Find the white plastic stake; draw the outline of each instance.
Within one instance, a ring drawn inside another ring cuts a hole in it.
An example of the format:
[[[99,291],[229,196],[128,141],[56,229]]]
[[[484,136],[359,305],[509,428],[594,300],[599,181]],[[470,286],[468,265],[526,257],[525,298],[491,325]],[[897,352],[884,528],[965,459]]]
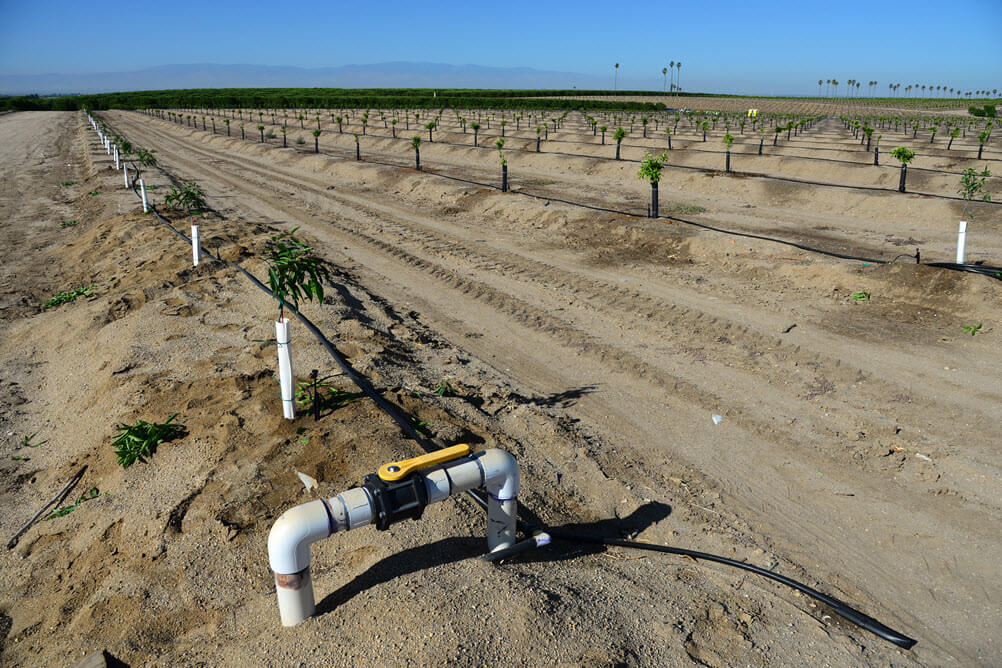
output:
[[[104,142],[106,150],[106,151],[110,156],[111,152],[110,141],[107,139],[105,139]]]
[[[963,220],[959,223],[957,246],[956,264],[965,264],[965,255],[966,237],[967,221]]]
[[[114,153],[115,169],[117,170],[121,168],[117,146],[115,146],[114,149]]]
[[[145,180],[141,179],[139,181],[144,214],[149,212],[146,191],[144,181]]]
[[[129,185],[128,172],[127,165],[123,164],[123,171],[125,186],[128,190]]]
[[[295,409],[292,362],[291,357],[291,343],[289,337],[289,318],[283,317],[276,322],[276,338],[278,351],[279,369],[279,376],[284,417],[291,420],[295,418]]]
[[[192,225],[191,228],[192,250],[193,264],[196,268],[200,260],[200,249],[199,230],[198,225]]]

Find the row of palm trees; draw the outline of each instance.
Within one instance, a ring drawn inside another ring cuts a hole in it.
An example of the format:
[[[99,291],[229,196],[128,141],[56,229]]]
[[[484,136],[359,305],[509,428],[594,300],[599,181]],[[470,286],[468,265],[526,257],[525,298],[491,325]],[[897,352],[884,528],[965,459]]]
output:
[[[669,91],[668,77],[669,69],[672,73],[671,92],[680,91],[681,89],[678,85],[680,70],[682,65],[681,61],[676,62],[673,60],[669,62],[669,66],[662,69],[662,73],[665,81],[664,90],[666,95]],[[618,62],[614,64],[614,90],[618,90],[618,70],[620,66]]]
[[[913,89],[918,97],[920,90],[923,98],[928,90],[929,96],[941,97],[949,95],[951,97],[955,96],[971,98],[972,96],[978,98],[991,96],[997,97],[998,89],[970,91],[965,92],[960,89],[943,85],[921,85],[917,83],[905,87],[905,97],[909,96]],[[835,79],[818,79],[819,97],[822,93],[822,86],[827,86],[825,95],[838,97],[838,88],[842,83]],[[862,83],[850,78],[846,83],[846,96],[858,96]],[[867,82],[868,93],[872,98],[879,82],[874,80]],[[892,96],[896,95],[902,84],[898,83],[889,83],[888,87]]]

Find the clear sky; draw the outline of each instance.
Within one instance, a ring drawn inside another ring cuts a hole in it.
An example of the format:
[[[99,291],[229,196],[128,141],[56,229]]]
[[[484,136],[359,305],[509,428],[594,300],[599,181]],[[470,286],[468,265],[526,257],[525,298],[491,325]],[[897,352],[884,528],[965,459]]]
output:
[[[569,71],[613,78],[613,63],[620,62],[619,77],[655,90],[662,87],[661,69],[673,60],[682,62],[680,83],[684,90],[765,94],[816,94],[818,78],[877,82],[885,94],[888,83],[945,85],[965,90],[1002,88],[1002,0],[819,2],[720,0],[712,2],[639,2],[591,1],[540,3],[475,1],[432,3],[413,1],[348,2],[303,0],[292,2],[176,0],[160,3],[63,0],[0,0],[0,74],[83,73],[134,70],[165,64],[205,63],[285,65],[319,67],[399,61],[419,61]]]

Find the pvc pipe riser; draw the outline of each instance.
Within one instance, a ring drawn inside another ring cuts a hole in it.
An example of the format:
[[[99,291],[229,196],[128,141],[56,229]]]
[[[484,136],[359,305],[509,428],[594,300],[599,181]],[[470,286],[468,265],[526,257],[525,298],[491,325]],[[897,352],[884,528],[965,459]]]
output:
[[[275,322],[276,330],[276,339],[278,352],[279,376],[284,417],[291,420],[295,418],[294,383],[291,353],[291,344],[289,336],[289,318],[284,317]]]
[[[289,626],[296,625],[314,613],[314,600],[309,570],[311,558],[310,545],[331,535],[373,523],[377,505],[366,487],[355,487],[328,499],[317,499],[287,510],[274,523],[268,537],[269,563],[274,575],[282,625]],[[492,551],[508,548],[515,543],[517,503],[520,481],[517,463],[511,455],[501,450],[491,449],[470,456],[456,459],[416,474],[426,487],[428,504],[439,502],[452,495],[483,486],[488,491],[488,547]]]
[[[193,266],[197,267],[200,260],[200,247],[199,226],[193,224],[191,227],[192,254]]]

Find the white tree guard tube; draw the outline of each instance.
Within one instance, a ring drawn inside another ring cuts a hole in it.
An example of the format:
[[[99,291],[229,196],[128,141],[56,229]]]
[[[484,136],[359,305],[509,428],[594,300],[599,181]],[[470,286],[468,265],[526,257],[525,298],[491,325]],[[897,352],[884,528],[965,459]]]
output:
[[[126,164],[123,164],[123,171],[125,186],[127,190],[129,187],[128,171],[127,166]]]
[[[957,264],[965,264],[966,237],[967,221],[963,220],[959,224],[957,245],[956,260]]]
[[[312,501],[290,509],[281,515],[271,529],[268,540],[269,563],[274,574],[282,626],[293,626],[312,616],[316,608],[310,571],[310,545],[336,533],[372,524],[376,512],[372,498],[364,487],[355,487],[329,499]],[[488,515],[488,546],[491,551],[501,550],[514,544],[516,528],[517,497],[520,487],[520,477],[516,461],[509,453],[496,449],[488,450],[453,460],[415,474],[425,485],[429,505],[470,489],[485,488],[490,496]]]
[[[119,153],[116,145],[114,148],[114,155],[115,169],[118,170],[121,168],[119,157]]]
[[[284,417],[291,420],[295,418],[294,383],[291,353],[291,343],[289,337],[289,318],[284,317],[275,322],[276,328],[276,338],[278,351],[279,371],[279,376]]]
[[[140,187],[143,210],[144,214],[149,212],[146,190],[145,185],[143,179],[139,179],[139,183]]]
[[[191,227],[192,253],[193,265],[197,267],[200,261],[200,245],[199,226],[193,224]]]

